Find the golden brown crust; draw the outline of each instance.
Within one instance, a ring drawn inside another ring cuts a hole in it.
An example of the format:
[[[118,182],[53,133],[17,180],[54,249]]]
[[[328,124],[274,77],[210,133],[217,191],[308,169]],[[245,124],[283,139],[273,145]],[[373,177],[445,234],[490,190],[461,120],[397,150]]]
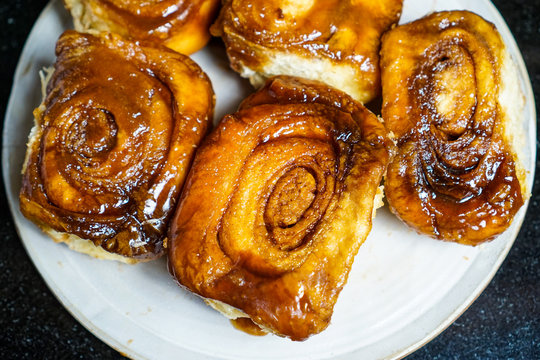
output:
[[[64,0],[65,5],[71,12],[74,19],[76,29],[84,32],[92,30],[113,32],[135,40],[143,40],[165,45],[174,50],[186,54],[190,54],[204,47],[210,37],[209,28],[216,15],[219,5],[219,0],[152,0],[148,1],[134,0]]]
[[[237,113],[226,116],[204,142],[196,156],[170,229],[169,268],[180,283],[201,296],[228,304],[244,312],[258,325],[279,335],[300,341],[327,328],[338,295],[345,283],[354,257],[370,230],[374,198],[387,163],[392,144],[377,117],[347,95],[322,83],[286,77],[275,77],[265,87],[244,101]]]
[[[388,0],[374,1],[304,0],[295,2],[287,0],[225,0],[217,22],[211,28],[212,35],[223,37],[232,67],[244,76],[252,78],[252,82],[258,83],[260,77],[264,78],[274,75],[294,75],[323,81],[346,92],[358,101],[366,102],[378,95],[380,90],[379,67],[379,51],[381,34],[398,21],[402,10],[402,0]]]
[[[67,30],[59,39],[56,47],[57,59],[44,102],[35,112],[36,124],[29,143],[20,196],[20,204],[23,214],[44,228],[90,240],[111,253],[138,259],[150,259],[162,255],[166,246],[165,239],[167,226],[186,175],[195,148],[205,134],[213,112],[213,92],[208,78],[196,64],[186,57],[167,49],[140,46],[112,34],[103,34],[98,37]]]
[[[524,201],[524,174],[516,168],[519,161],[506,133],[512,128],[519,128],[521,120],[505,111],[500,91],[508,81],[517,81],[505,74],[507,56],[504,44],[494,26],[475,14],[464,11],[436,13],[409,24],[397,27],[384,35],[381,56],[383,95],[383,115],[387,128],[397,136],[399,149],[397,156],[389,167],[385,185],[386,195],[391,208],[400,218],[420,232],[442,239],[473,245],[489,240],[506,229]],[[520,92],[512,95],[520,103]]]

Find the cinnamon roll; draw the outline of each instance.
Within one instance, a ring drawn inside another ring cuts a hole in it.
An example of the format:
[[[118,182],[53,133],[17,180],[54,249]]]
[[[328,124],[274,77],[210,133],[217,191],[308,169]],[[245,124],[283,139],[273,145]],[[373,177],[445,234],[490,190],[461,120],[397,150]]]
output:
[[[379,58],[380,40],[382,33],[399,21],[403,0],[356,1],[316,0],[290,1],[286,0],[224,0],[221,12],[216,23],[211,27],[212,35],[223,37],[232,68],[251,81],[254,86],[261,86],[265,79],[273,75],[291,75],[322,81],[347,93],[364,104],[380,94]]]
[[[393,29],[383,37],[381,56],[383,99],[382,113],[388,130],[397,136],[399,152],[389,167],[385,185],[386,196],[392,210],[404,221],[418,231],[440,239],[473,245],[489,240],[506,229],[526,198],[525,175],[521,161],[518,143],[522,134],[520,113],[523,100],[514,65],[496,28],[479,16],[466,11],[438,12],[414,22]]]
[[[214,99],[211,85],[207,77],[197,65],[187,57],[167,49],[140,46],[112,34],[96,36],[67,31],[59,38],[56,48],[57,59],[47,87],[43,103],[34,111],[35,125],[31,133],[24,166],[20,202],[21,212],[37,224],[57,241],[66,241],[71,247],[95,256],[128,261],[155,258],[163,254],[167,247],[166,230],[190,164],[195,148],[205,134],[213,112]]]
[[[289,77],[277,77],[269,80],[264,88],[246,99],[235,114],[225,116],[218,126],[206,139],[197,153],[170,228],[169,268],[180,284],[205,298],[215,308],[234,318],[249,317],[254,324],[267,331],[296,340],[302,340],[325,329],[329,323],[338,294],[344,286],[355,255],[371,228],[374,201],[380,193],[379,186],[393,145],[377,117],[347,95],[322,83]]]
[[[135,40],[143,40],[165,45],[174,50],[184,54],[191,54],[204,47],[210,37],[209,28],[215,17],[219,6],[219,0],[81,0],[64,0],[65,6],[72,14],[76,31],[86,32],[90,30],[113,32]]]

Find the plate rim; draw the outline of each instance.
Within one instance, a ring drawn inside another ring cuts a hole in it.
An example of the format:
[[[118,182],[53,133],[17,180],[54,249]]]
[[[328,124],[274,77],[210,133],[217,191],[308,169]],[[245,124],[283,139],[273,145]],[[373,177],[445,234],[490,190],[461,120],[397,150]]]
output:
[[[18,202],[14,201],[8,185],[11,184],[9,169],[8,148],[16,146],[7,144],[7,131],[6,123],[17,101],[13,96],[14,90],[19,84],[21,75],[24,71],[23,66],[25,62],[21,61],[29,57],[30,39],[36,36],[38,23],[58,6],[58,0],[51,0],[46,5],[34,23],[26,39],[16,67],[4,118],[4,124],[2,132],[2,173],[4,181],[4,189],[17,234],[31,260],[51,292],[68,312],[83,326],[102,341],[123,355],[135,359],[149,359],[132,348],[120,342],[97,326],[74,306],[63,293],[52,277],[48,274],[39,258],[23,238],[19,227],[23,225],[16,216],[19,212]],[[523,205],[525,212],[518,220],[509,239],[495,261],[490,271],[470,294],[465,301],[456,308],[449,316],[422,339],[402,349],[396,351],[384,359],[400,359],[412,353],[427,344],[439,335],[460,317],[476,300],[490,283],[504,261],[517,238],[528,211],[529,199]],[[530,102],[529,114],[534,121],[529,122],[530,134],[531,146],[534,150],[531,154],[531,167],[528,190],[532,191],[536,170],[535,165],[538,154],[535,145],[536,139],[537,117],[535,101],[529,74],[520,49],[512,33],[503,17],[493,3],[489,0],[483,0],[497,20],[503,27],[498,29],[502,36],[506,35],[505,42],[517,67],[519,75],[522,79],[523,90],[526,101]],[[184,353],[178,355],[194,356],[201,359],[215,358],[202,353],[183,348]],[[342,356],[354,356],[356,350]]]

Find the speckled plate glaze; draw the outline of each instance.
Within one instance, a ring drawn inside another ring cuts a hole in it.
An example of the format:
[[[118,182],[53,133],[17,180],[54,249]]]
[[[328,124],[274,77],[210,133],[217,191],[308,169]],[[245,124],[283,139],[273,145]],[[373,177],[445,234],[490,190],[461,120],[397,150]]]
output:
[[[494,241],[475,248],[436,241],[416,234],[389,213],[387,207],[379,210],[370,235],[358,254],[347,284],[336,305],[332,323],[326,331],[298,344],[275,336],[253,337],[234,329],[227,319],[204,304],[202,300],[177,286],[168,273],[165,260],[131,266],[98,260],[70,251],[65,245],[54,243],[21,215],[18,206],[18,195],[26,140],[33,122],[32,111],[40,102],[41,95],[38,71],[54,62],[54,44],[62,31],[71,27],[71,20],[60,1],[53,1],[46,7],[33,28],[20,59],[6,116],[3,137],[2,160],[3,174],[12,213],[21,238],[31,258],[50,288],[69,311],[86,327],[110,346],[134,359],[163,359],[178,358],[201,359],[217,358],[234,359],[378,359],[399,358],[417,349],[441,332],[467,308],[488,284],[507,254],[517,234],[527,207],[521,209],[510,229]],[[501,16],[489,1],[406,0],[401,22],[408,22],[435,10],[470,9],[496,24],[518,66],[521,86],[526,97],[523,120],[527,136],[523,144],[530,188],[534,176],[536,120],[534,100],[527,72],[516,44]],[[210,76],[217,95],[216,119],[236,108],[238,104],[251,90],[250,86],[229,69],[226,56],[221,47],[215,42],[193,56]]]

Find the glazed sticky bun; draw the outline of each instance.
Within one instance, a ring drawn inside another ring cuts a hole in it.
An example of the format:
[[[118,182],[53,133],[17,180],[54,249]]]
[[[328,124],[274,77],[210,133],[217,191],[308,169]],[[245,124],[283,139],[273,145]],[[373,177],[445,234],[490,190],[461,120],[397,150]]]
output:
[[[526,198],[525,173],[519,157],[522,132],[521,112],[523,101],[514,65],[496,28],[479,16],[469,12],[456,11],[436,13],[414,22],[393,29],[383,37],[381,58],[383,96],[383,117],[388,130],[394,133],[398,141],[399,152],[389,167],[385,185],[386,196],[393,212],[418,231],[440,239],[473,245],[489,240],[507,228]]]
[[[207,77],[195,63],[185,56],[164,48],[145,47],[111,34],[96,36],[67,31],[58,40],[56,48],[57,60],[49,77],[44,100],[35,111],[35,125],[30,135],[20,196],[21,211],[57,241],[64,241],[74,248],[98,257],[108,257],[113,253],[115,259],[129,260],[153,259],[163,254],[167,246],[166,231],[195,149],[205,134],[213,112],[214,99],[211,85]]]
[[[375,115],[344,93],[319,82],[287,77],[274,77],[262,89],[244,100],[237,113],[226,116],[205,140],[196,155],[176,212],[171,223],[169,262],[170,270],[180,284],[207,299],[209,304],[233,318],[246,318],[264,330],[296,340],[302,340],[325,329],[329,323],[337,297],[344,285],[356,253],[370,231],[375,207],[380,201],[380,182],[387,165],[393,144],[388,138],[384,126]]]
[[[75,29],[84,32],[93,30],[98,31],[113,32],[134,40],[143,40],[165,45],[174,50],[184,54],[190,54],[204,47],[210,38],[209,28],[214,19],[219,7],[219,0],[67,0],[63,0],[66,6],[73,16]]]
[[[261,86],[265,79],[273,75],[291,75],[322,81],[347,93],[364,104],[380,94],[379,50],[381,34],[399,21],[403,0],[381,0],[377,1],[365,0],[352,1],[330,0],[304,0],[300,1],[278,0],[224,0],[218,20],[211,28],[212,35],[223,37],[232,68],[251,81],[256,86]]]

